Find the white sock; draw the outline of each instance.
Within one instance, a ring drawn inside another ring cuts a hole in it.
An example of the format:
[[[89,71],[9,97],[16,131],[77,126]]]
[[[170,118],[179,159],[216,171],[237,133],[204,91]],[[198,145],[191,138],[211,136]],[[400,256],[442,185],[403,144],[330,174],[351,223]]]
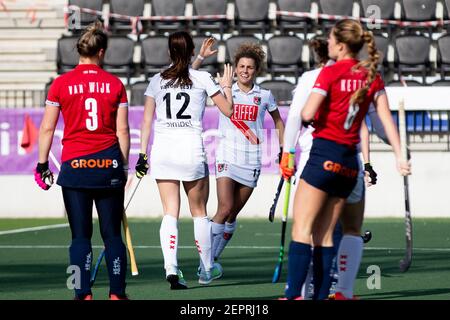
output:
[[[359,268],[362,256],[363,250],[363,239],[359,236],[344,235],[341,241],[339,248],[337,257],[338,269],[338,281],[336,287],[336,292],[340,292],[347,298],[353,298],[353,290],[354,284]]]
[[[202,218],[193,218],[194,222],[194,236],[196,245],[200,256],[201,264],[202,268],[206,271],[210,271],[212,267],[212,256],[211,247],[212,239],[211,224],[207,216]]]
[[[236,228],[237,222],[237,221],[232,222],[234,223],[230,223],[226,222],[225,225],[223,235],[219,240],[220,240],[214,255],[215,258],[219,258],[221,254],[230,240]]]
[[[213,258],[216,259],[219,257],[215,255],[220,242],[220,240],[223,236],[224,231],[225,227],[225,224],[221,224],[211,221],[212,229],[212,252],[214,253]]]
[[[161,246],[164,258],[164,267],[166,270],[166,275],[173,274],[178,267],[177,259],[178,237],[178,220],[174,217],[167,214],[163,217],[160,229],[160,238]]]

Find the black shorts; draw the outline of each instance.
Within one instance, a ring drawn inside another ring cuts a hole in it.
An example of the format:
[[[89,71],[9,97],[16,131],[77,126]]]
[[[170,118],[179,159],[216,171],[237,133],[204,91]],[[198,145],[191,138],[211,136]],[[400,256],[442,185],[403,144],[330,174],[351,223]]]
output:
[[[114,144],[114,145],[106,149],[96,153],[68,160],[62,163],[60,174],[58,176],[57,184],[63,187],[76,188],[93,188],[97,189],[110,188],[115,188],[124,187],[126,180],[120,148],[118,144]]]
[[[359,162],[357,158],[357,153],[356,149],[328,140],[320,138],[314,138],[309,158],[302,173],[301,178],[311,185],[325,192],[334,197],[347,198],[351,193],[356,184],[359,170]]]

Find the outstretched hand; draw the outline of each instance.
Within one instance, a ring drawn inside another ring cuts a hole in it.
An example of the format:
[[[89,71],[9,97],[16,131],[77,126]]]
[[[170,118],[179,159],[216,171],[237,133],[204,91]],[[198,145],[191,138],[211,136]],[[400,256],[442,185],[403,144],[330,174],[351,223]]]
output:
[[[232,84],[233,80],[233,76],[234,72],[232,67],[230,64],[225,64],[224,67],[223,77],[222,75],[221,77],[219,73],[217,73],[218,82],[222,88],[228,87],[231,89]]]
[[[212,37],[206,38],[203,42],[199,52],[199,55],[203,57],[203,58],[207,58],[217,53],[218,51],[217,49],[213,50],[212,47],[215,44],[216,40]]]

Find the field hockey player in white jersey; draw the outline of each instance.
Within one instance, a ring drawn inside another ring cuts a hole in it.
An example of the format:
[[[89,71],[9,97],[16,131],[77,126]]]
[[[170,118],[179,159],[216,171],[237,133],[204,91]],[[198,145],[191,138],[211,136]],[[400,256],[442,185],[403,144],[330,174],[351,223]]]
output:
[[[258,86],[255,82],[255,78],[261,70],[265,59],[265,54],[260,44],[248,43],[243,43],[237,50],[234,58],[237,80],[232,87],[234,110],[231,118],[219,114],[219,126],[220,138],[216,153],[216,174],[218,205],[217,213],[212,220],[214,266],[221,271],[221,266],[217,261],[222,252],[230,240],[236,228],[236,218],[249,199],[257,183],[261,170],[262,145],[264,141],[265,132],[263,126],[265,114],[269,112],[278,133],[280,147],[283,142],[284,124],[279,112],[275,99],[270,90],[266,90]],[[200,51],[208,55],[216,53],[212,50],[207,50],[214,42],[204,43],[205,50]],[[222,273],[218,273],[215,277],[220,277]]]
[[[194,222],[194,238],[203,266],[199,279],[199,284],[206,285],[212,281],[211,271],[212,267],[211,246],[211,225],[206,213],[206,205],[209,194],[209,175],[205,151],[202,138],[202,122],[207,96],[209,96],[225,117],[232,117],[233,105],[231,89],[233,71],[231,66],[225,64],[223,77],[219,79],[220,87],[208,72],[193,70],[190,66],[191,59],[194,54],[194,44],[190,33],[182,31],[169,35],[169,52],[172,63],[167,69],[153,77],[145,93],[146,97],[141,133],[141,151],[136,167],[136,176],[141,179],[146,173],[149,167],[147,160],[147,149],[152,128],[154,133],[150,159],[150,175],[156,180],[162,203],[164,214],[160,229],[160,238],[164,259],[164,266],[171,289],[186,289],[187,285],[179,268],[177,259],[178,237],[178,222],[180,207],[180,180],[187,195],[190,209]],[[155,113],[156,118],[153,124]]]

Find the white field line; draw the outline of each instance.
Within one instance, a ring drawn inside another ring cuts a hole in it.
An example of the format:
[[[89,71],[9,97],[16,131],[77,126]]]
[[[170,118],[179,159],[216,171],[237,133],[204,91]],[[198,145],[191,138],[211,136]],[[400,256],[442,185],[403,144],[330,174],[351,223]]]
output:
[[[68,249],[70,245],[0,245],[0,249]],[[266,250],[279,249],[279,246],[227,246],[227,248],[232,249],[245,249]],[[450,252],[450,248],[414,248],[413,251],[434,252]],[[373,251],[392,250],[397,250],[401,251],[405,250],[404,248],[384,247],[366,247],[365,250]],[[160,249],[160,246],[141,245],[132,246],[136,249]],[[196,249],[196,246],[178,246],[178,249]],[[92,248],[103,248],[103,245],[93,245]]]
[[[25,228],[15,229],[3,231],[0,231],[0,235],[12,234],[29,232],[45,230],[54,229],[60,228],[69,227],[69,224],[67,223],[63,223],[65,224],[56,224],[44,226],[35,227]]]

